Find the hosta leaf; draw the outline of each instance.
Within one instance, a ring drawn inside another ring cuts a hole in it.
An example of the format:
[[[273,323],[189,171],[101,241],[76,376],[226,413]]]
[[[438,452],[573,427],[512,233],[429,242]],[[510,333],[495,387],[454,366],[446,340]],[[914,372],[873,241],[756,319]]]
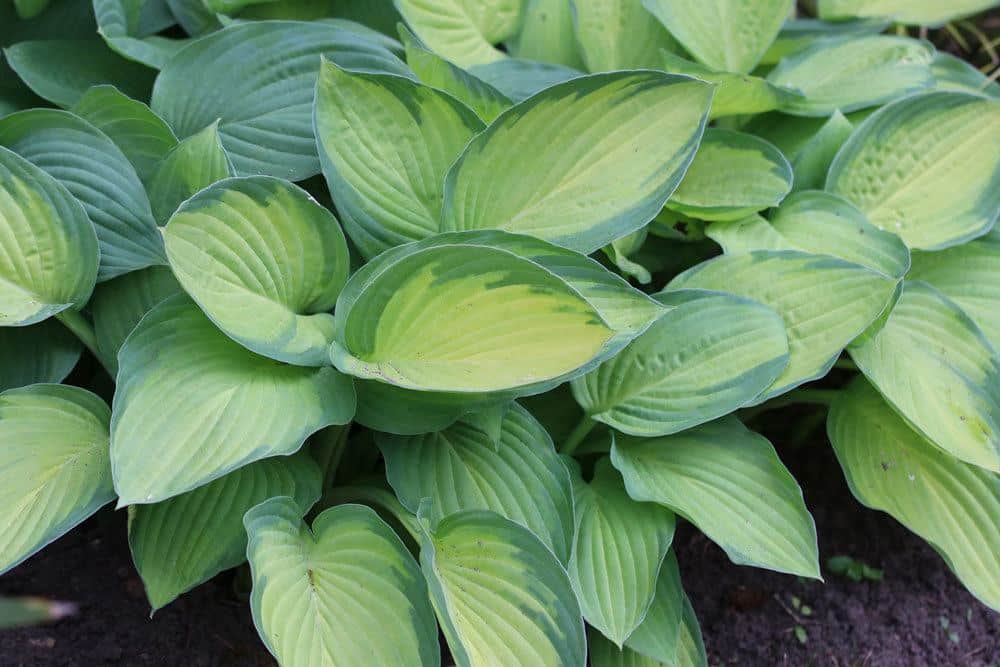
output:
[[[93,4],[99,32],[109,48],[126,58],[159,69],[185,44],[184,40],[171,39],[154,34],[175,24],[175,20],[165,2],[144,0],[94,0]]]
[[[778,149],[763,139],[745,133],[720,129],[708,129],[686,174],[667,204],[670,209],[702,220],[736,220],[778,204],[791,190],[793,178],[792,167]]]
[[[172,13],[176,18],[179,25],[191,36],[198,36],[216,30],[222,26],[217,15],[207,8],[202,0],[165,0]]]
[[[627,495],[620,475],[606,458],[597,463],[592,480],[587,484],[576,471],[573,475],[575,528],[572,556],[567,569],[586,621],[620,647],[644,619],[652,603],[660,569],[673,538],[676,519],[671,511],[659,505],[634,501]]]
[[[647,71],[610,73],[582,77],[554,86],[506,111],[472,141],[447,175],[442,230],[497,228],[537,236],[588,254],[618,237],[637,230],[655,216],[686,171],[703,130],[712,92],[709,85],[684,77]],[[614,170],[615,179],[605,177]]]
[[[414,33],[432,50],[463,68],[504,58],[505,54],[492,46],[515,35],[520,25],[523,0],[395,0],[396,7]]]
[[[217,330],[192,302],[179,295],[163,301],[140,321],[119,352],[118,386],[113,406],[111,458],[120,505],[154,503],[201,486],[255,460],[297,451],[307,436],[327,425],[346,423],[353,416],[355,399],[350,380],[331,369],[285,365],[251,353]]]
[[[652,602],[642,622],[626,640],[624,645],[640,654],[661,662],[672,664],[679,650],[685,611],[687,600],[682,585],[676,557],[671,549],[664,559],[657,578],[655,591]]]
[[[83,208],[64,186],[51,176],[15,153],[0,146],[0,253],[5,259],[0,265],[0,326],[22,326],[39,322],[68,308],[81,308],[90,296],[98,273],[99,249],[94,229]]]
[[[510,58],[483,65],[472,66],[470,73],[492,86],[513,102],[520,102],[552,86],[583,75],[579,70],[564,66],[520,59]]]
[[[397,435],[418,435],[439,431],[448,427],[468,412],[485,408],[503,400],[511,398],[486,394],[416,391],[374,380],[355,379],[358,405],[354,420],[367,428]]]
[[[309,366],[328,365],[328,348],[333,336],[333,317],[330,313],[349,271],[347,244],[333,215],[297,186],[269,176],[226,179],[209,186],[182,204],[163,231],[167,253],[177,279],[216,325],[251,351],[283,362]]]
[[[405,27],[400,27],[400,33],[405,49],[407,64],[424,84],[448,93],[469,107],[486,123],[491,122],[494,118],[511,105],[511,101],[494,87],[424,47]]]
[[[531,529],[564,564],[569,558],[573,532],[573,496],[568,475],[543,427],[523,407],[513,404],[502,421],[499,443],[495,444],[477,423],[483,419],[474,414],[442,431],[411,437],[376,434],[376,441],[386,461],[386,476],[403,506],[415,513],[424,497],[432,500],[429,518],[433,521],[460,511],[475,509],[489,510]]]
[[[679,667],[707,667],[708,663],[707,656],[698,619],[688,597],[684,595],[683,600],[682,621],[679,631],[677,650],[675,661]]]
[[[49,109],[32,109],[7,116],[0,120],[0,143],[47,172],[66,187],[82,205],[97,232],[101,255],[98,279],[102,281],[132,270],[165,263],[162,244],[143,185],[128,159],[108,137],[89,123],[69,112]]]
[[[275,496],[291,496],[303,514],[319,499],[322,479],[316,463],[303,451],[291,457],[274,457],[250,464],[195,490],[156,504],[132,506],[129,511],[128,538],[136,568],[144,583],[149,601],[154,611],[168,604],[180,595],[222,571],[243,563],[247,553],[247,537],[243,523],[243,515],[253,507]]]
[[[935,90],[947,90],[984,95],[995,98],[1000,97],[1000,84],[990,79],[969,62],[945,52],[936,53],[930,67],[935,79]]]
[[[674,435],[651,439],[617,436],[612,448],[611,461],[622,472],[629,495],[636,500],[656,502],[666,506],[688,519],[725,550],[733,562],[819,579],[818,553],[814,521],[805,506],[798,484],[778,458],[773,446],[763,437],[747,429],[736,418],[730,417]]]
[[[664,24],[669,31],[696,60],[716,70],[748,74],[759,62],[778,33],[794,5],[793,0],[642,0],[645,7]]]
[[[768,75],[768,80],[776,86],[800,89],[805,96],[786,100],[782,109],[788,113],[825,117],[837,109],[844,113],[884,103],[932,86],[934,79],[929,67],[935,53],[932,44],[908,38],[886,35],[874,35],[861,37],[818,40],[786,57]]]
[[[874,225],[900,235],[910,248],[935,250],[959,244],[981,235],[993,226],[1000,208],[1000,151],[982,149],[1000,143],[1000,102],[973,95],[950,92],[937,92],[907,98],[886,106],[867,119],[843,146],[830,168],[825,188],[854,202]]]
[[[566,571],[549,549],[529,530],[492,512],[469,510],[447,516],[422,542],[420,558],[434,607],[454,660],[459,667],[484,667],[492,665],[542,665],[584,667],[586,643],[581,613]]]
[[[330,665],[408,665],[429,667],[440,663],[436,625],[420,570],[402,542],[372,509],[357,505],[343,505],[326,510],[316,518],[310,530],[301,520],[303,510],[291,498],[278,496],[251,509],[244,518],[249,539],[247,554],[253,577],[251,607],[258,633],[280,664],[307,667]]]
[[[676,43],[664,27],[652,18],[641,0],[571,0],[574,11],[574,22],[579,51],[587,69],[591,72],[646,68],[659,68],[662,50],[676,50]]]
[[[772,309],[750,300],[726,294],[682,290],[664,295],[674,308],[667,312],[622,351],[585,376],[572,380],[573,395],[589,416],[625,433],[648,436],[667,435],[722,416],[752,401],[775,381],[788,363],[789,349],[782,317]]]
[[[761,61],[760,65],[776,65],[786,56],[823,38],[854,37],[877,34],[883,32],[889,25],[888,21],[877,19],[849,19],[834,22],[805,18],[787,20]]]
[[[802,96],[797,91],[778,87],[763,78],[742,74],[717,71],[668,52],[663,52],[660,57],[665,64],[661,66],[668,72],[688,75],[717,84],[709,118],[735,115],[759,113],[776,109],[784,105],[788,100]]]
[[[914,252],[913,266],[909,274],[910,278],[930,283],[959,305],[975,322],[996,350],[1000,350],[1000,230],[996,229],[989,234],[960,246],[936,252]]]
[[[770,222],[756,215],[737,222],[712,224],[706,234],[721,244],[727,254],[737,254],[766,249],[781,250],[799,250],[815,254],[825,254],[867,267],[892,278],[901,279],[910,267],[909,251],[898,236],[874,227],[857,208],[839,196],[819,191],[806,191],[792,194],[774,212]]]
[[[925,282],[905,282],[901,295],[883,326],[848,349],[852,359],[891,405],[919,432],[939,447],[961,460],[1000,473],[1000,357],[974,322],[960,307]]]
[[[789,363],[775,382],[756,401],[761,402],[826,374],[844,348],[876,319],[888,305],[897,287],[897,281],[862,266],[831,257],[792,251],[768,251],[737,255],[725,255],[695,266],[671,281],[668,289],[695,288],[725,291],[760,302],[776,310],[784,320],[788,338]]]
[[[22,41],[4,50],[8,62],[21,79],[39,96],[59,106],[66,108],[73,106],[91,86],[102,84],[112,84],[128,96],[143,99],[148,98],[156,71],[137,63],[126,60],[108,48],[102,41],[93,39],[75,40],[46,39],[34,41]]]
[[[347,71],[330,62],[323,62],[316,91],[315,130],[324,174],[352,240],[367,258],[394,246],[437,233],[439,227],[445,174],[471,138],[485,127],[482,122],[470,109],[448,94],[397,75]]]
[[[358,377],[376,379],[406,388],[439,391],[483,392],[513,389],[560,378],[578,369],[596,358],[615,333],[589,302],[563,280],[536,263],[502,249],[456,243],[425,247],[392,262],[395,256],[385,253],[352,277],[336,305],[337,339],[330,353],[339,369]]]
[[[70,373],[80,358],[82,347],[78,339],[62,324],[50,319],[28,327],[0,327],[0,392],[37,383],[59,383]]]
[[[235,175],[235,171],[222,145],[216,124],[212,124],[203,130],[189,137],[177,145],[159,161],[150,175],[148,182],[149,199],[157,224],[164,225],[182,202],[201,190],[218,181]]]
[[[996,519],[1000,512],[1000,476],[961,462],[935,447],[909,428],[868,383],[858,378],[834,403],[829,414],[828,433],[853,494],[863,505],[886,512],[932,545],[943,557],[965,586],[978,598],[993,609],[1000,610],[1000,526]]]
[[[838,20],[855,17],[871,17],[888,18],[899,23],[915,25],[942,25],[955,19],[974,14],[987,9],[996,4],[994,0],[950,0],[944,3],[937,0],[818,0],[818,11],[820,18],[828,20]]]
[[[507,43],[507,50],[515,58],[558,64],[582,70],[583,64],[574,29],[574,6],[572,0],[525,0],[520,30],[517,35]]]
[[[183,291],[168,267],[153,267],[129,273],[99,285],[95,290],[89,306],[93,319],[98,351],[102,361],[113,375],[117,375],[118,363],[118,352],[125,340],[146,313],[166,298]]]
[[[161,118],[151,111],[146,104],[128,97],[112,86],[100,85],[89,89],[72,108],[73,113],[87,121],[111,139],[126,156],[134,167],[141,180],[146,181],[152,174],[158,162],[177,145],[177,140],[172,131]]]
[[[191,136],[218,120],[220,137],[239,175],[266,174],[298,181],[320,172],[312,126],[312,106],[321,53],[343,67],[406,74],[406,68],[385,46],[352,32],[320,22],[262,21],[235,24],[196,40],[170,61],[157,78],[150,106],[168,122],[180,138]]]
[[[658,661],[627,648],[620,648],[596,631],[590,631],[588,645],[590,653],[590,667],[665,667],[673,663]]]
[[[110,416],[106,403],[93,394],[80,388],[51,384],[37,384],[0,393],[0,499],[0,573],[6,572],[73,528],[114,498],[108,459],[108,424]]]

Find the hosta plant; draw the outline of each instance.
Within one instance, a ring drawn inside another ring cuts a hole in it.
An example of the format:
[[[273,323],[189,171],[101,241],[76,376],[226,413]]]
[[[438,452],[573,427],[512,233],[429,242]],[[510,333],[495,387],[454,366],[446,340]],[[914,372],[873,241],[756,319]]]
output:
[[[814,15],[796,15],[792,0],[414,0],[314,3],[303,0],[0,0],[0,564],[6,573],[107,505],[128,513],[128,542],[154,612],[224,570],[250,565],[252,616],[263,641],[281,665],[704,665],[707,652],[671,546],[677,522],[689,521],[739,564],[821,579],[816,531],[800,488],[767,438],[748,427],[768,410],[795,402],[829,404],[828,436],[849,486],[860,503],[888,513],[931,544],[966,587],[987,606],[1000,610],[1000,294],[1000,103],[996,84],[905,26],[937,26],[990,7],[986,1],[817,0]]]

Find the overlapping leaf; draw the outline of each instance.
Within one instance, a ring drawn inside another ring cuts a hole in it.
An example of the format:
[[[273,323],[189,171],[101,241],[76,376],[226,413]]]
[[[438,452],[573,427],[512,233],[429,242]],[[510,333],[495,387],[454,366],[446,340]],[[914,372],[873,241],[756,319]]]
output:
[[[650,16],[642,0],[572,0],[575,33],[580,55],[587,69],[592,72],[647,68],[658,68],[663,50],[675,50],[677,45],[666,29]],[[574,63],[563,63],[570,66]]]
[[[0,392],[37,383],[57,383],[65,379],[80,358],[82,347],[79,341],[60,323],[50,319],[28,327],[0,327]]]
[[[513,37],[520,26],[523,0],[396,0],[395,4],[411,29],[429,48],[462,67],[491,62],[506,57],[494,45]]]
[[[164,225],[182,202],[213,183],[235,175],[235,171],[221,143],[216,124],[212,125],[187,138],[175,146],[159,160],[151,171],[148,180],[148,193],[153,214],[158,225]]]

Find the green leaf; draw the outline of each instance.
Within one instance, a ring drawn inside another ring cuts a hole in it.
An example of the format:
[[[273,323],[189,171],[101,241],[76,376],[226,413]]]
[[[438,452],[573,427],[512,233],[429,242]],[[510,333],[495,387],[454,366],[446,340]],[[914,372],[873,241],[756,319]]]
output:
[[[915,252],[909,278],[928,282],[960,306],[974,321],[996,350],[1000,350],[1000,230],[995,229],[989,234],[960,246],[936,252]]]
[[[611,461],[622,472],[629,495],[636,500],[656,502],[668,507],[689,520],[724,549],[734,563],[819,579],[818,552],[814,522],[804,503],[799,486],[778,458],[773,446],[767,439],[747,429],[735,418],[729,417],[675,435],[651,439],[617,436],[611,450]]]
[[[251,353],[217,330],[193,303],[180,294],[163,301],[141,320],[119,352],[118,385],[113,406],[111,455],[119,506],[158,502],[204,485],[246,464],[270,456],[295,453],[310,434],[328,425],[347,423],[353,414],[355,397],[350,381],[332,369],[285,365]]]
[[[748,74],[760,61],[777,35],[794,4],[793,0],[643,0],[644,6],[657,17],[686,50],[698,61],[716,70]]]
[[[109,47],[123,57],[157,69],[161,68],[185,44],[184,40],[172,39],[154,35],[160,31],[175,24],[175,20],[164,1],[134,0],[94,0],[93,5],[99,33]]]
[[[178,142],[172,131],[161,118],[151,111],[146,104],[128,97],[110,85],[99,85],[88,89],[72,108],[73,113],[90,123],[113,141],[132,164],[142,181],[147,181],[152,174],[157,164]]]
[[[426,535],[421,546],[420,558],[434,608],[456,664],[460,667],[496,665],[542,665],[584,667],[586,657],[586,641],[580,609],[566,571],[549,549],[529,530],[492,512],[470,510],[450,515],[440,522],[432,534]]]
[[[437,232],[439,228],[445,175],[464,147],[485,126],[473,111],[448,94],[397,75],[347,71],[330,62],[323,62],[316,90],[315,129],[324,175],[353,242],[368,259],[393,246],[424,238]]]
[[[357,377],[375,379],[409,389],[461,392],[488,392],[520,388],[565,377],[597,358],[616,333],[588,301],[563,279],[533,261],[503,249],[461,243],[462,234],[429,239],[434,243],[402,247],[402,253],[385,252],[352,276],[336,305],[336,341],[330,353],[338,369]]]
[[[196,40],[170,60],[157,78],[150,107],[163,117],[181,138],[189,137],[217,121],[221,140],[239,175],[263,174],[282,177],[292,181],[302,180],[320,171],[312,125],[312,106],[321,53],[346,68],[406,74],[406,67],[383,45],[348,30],[320,22],[263,21],[235,24]]]
[[[60,323],[50,319],[28,327],[0,327],[0,392],[37,383],[59,383],[72,371],[81,355],[82,347],[78,339]]]
[[[511,100],[489,84],[424,47],[405,27],[401,26],[400,33],[405,49],[407,63],[422,83],[445,92],[456,98],[474,111],[484,123],[488,123],[512,104]]]
[[[102,361],[114,376],[118,373],[118,353],[125,340],[146,313],[166,298],[183,291],[169,267],[152,267],[147,269],[132,272],[98,285],[88,305],[93,318],[98,351]]]
[[[216,123],[182,141],[169,151],[157,164],[149,176],[148,185],[150,203],[157,224],[164,225],[180,204],[201,190],[221,180],[235,175],[235,171],[222,145]]]
[[[712,224],[707,231],[708,236],[722,245],[727,254],[738,254],[767,249],[780,250],[798,250],[819,255],[828,255],[861,265],[894,279],[901,279],[910,267],[910,253],[899,237],[874,227],[858,209],[839,196],[819,191],[803,191],[790,196],[774,211],[770,223],[759,216],[753,216],[737,222]]]
[[[226,179],[207,187],[183,203],[163,230],[167,254],[178,281],[220,329],[249,350],[283,362],[307,366],[328,365],[328,349],[333,337],[333,316],[329,314],[347,278],[349,268],[346,242],[334,216],[303,190],[290,183],[267,176]]]
[[[582,77],[554,86],[502,113],[486,130],[474,138],[447,175],[442,230],[497,228],[533,235],[587,254],[619,237],[639,229],[656,215],[685,172],[703,131],[712,92],[709,85],[684,77],[650,71],[609,73]],[[613,170],[615,178],[606,177]]]
[[[929,543],[938,551],[965,586],[982,602],[996,610],[1000,610],[1000,526],[995,519],[1000,513],[1000,479],[996,474],[961,462],[932,445],[908,427],[868,383],[859,378],[832,404],[828,422],[828,434],[852,492],[859,501],[869,507],[886,512]]]
[[[784,320],[788,338],[789,363],[777,380],[757,399],[759,403],[826,374],[844,348],[867,328],[888,306],[897,288],[898,281],[856,264],[831,257],[792,251],[767,250],[738,255],[725,255],[697,265],[672,280],[667,289],[697,288],[730,292],[759,302],[776,310]]]
[[[838,38],[818,40],[784,58],[768,75],[768,80],[775,86],[800,89],[805,96],[786,100],[782,110],[788,113],[824,117],[837,110],[843,113],[878,105],[930,87],[935,82],[929,67],[935,52],[931,44],[910,38],[885,35],[872,35],[852,38]]]
[[[108,459],[108,423],[110,416],[106,403],[93,394],[80,388],[50,384],[37,384],[0,393],[0,499],[0,574],[8,571],[76,526],[114,498]]]
[[[472,74],[495,88],[508,98],[514,102],[521,102],[545,89],[583,75],[581,71],[564,66],[519,59],[509,58],[482,65],[477,65],[470,68]]]
[[[153,505],[136,505],[129,508],[128,537],[133,559],[146,588],[147,596],[154,611],[165,606],[182,594],[206,581],[218,573],[244,563],[247,552],[247,535],[244,529],[243,516],[248,510],[275,496],[291,496],[302,513],[306,512],[319,499],[322,481],[319,469],[307,453],[302,452],[291,457],[274,457],[250,464],[195,490]]]
[[[507,50],[515,58],[545,62],[580,69],[584,67],[574,29],[574,7],[573,0],[525,0],[520,30],[517,35],[508,41]]]
[[[291,498],[278,496],[248,511],[244,520],[249,538],[247,553],[253,577],[251,608],[258,633],[281,665],[439,665],[440,657],[436,625],[420,570],[402,542],[372,509],[357,505],[343,505],[326,510],[315,519],[311,530],[301,521],[302,510]]]
[[[39,322],[66,309],[82,307],[92,292],[98,272],[99,254],[97,237],[84,209],[65,187],[51,176],[15,153],[0,146],[0,252],[6,260],[0,264],[0,326],[23,326]]]
[[[198,36],[219,29],[221,24],[217,15],[209,11],[202,0],[165,0],[168,6],[180,25],[190,36]]]
[[[642,265],[630,259],[629,255],[640,251],[648,236],[647,226],[620,238],[616,239],[602,249],[606,256],[618,269],[620,273],[633,279],[641,284],[649,284],[652,280],[652,276],[649,270]]]
[[[372,430],[399,435],[418,435],[439,431],[447,428],[467,413],[489,407],[496,403],[514,397],[482,394],[417,391],[406,389],[375,380],[355,379],[358,406],[354,421]]]
[[[933,443],[961,460],[1000,473],[1000,357],[974,322],[958,305],[925,282],[905,282],[899,298],[884,325],[849,348],[851,358],[896,411],[916,430]]]
[[[653,600],[642,622],[625,641],[625,646],[638,653],[658,661],[670,664],[674,662],[680,646],[685,608],[687,601],[681,582],[677,561],[673,550],[669,550],[659,570]]]
[[[780,203],[791,190],[793,179],[792,167],[779,150],[767,141],[746,133],[713,128],[707,130],[691,165],[680,184],[667,203],[669,209],[701,220],[737,220]]]
[[[660,57],[665,64],[661,67],[669,72],[687,75],[717,84],[709,118],[766,112],[784,106],[789,100],[802,96],[798,91],[777,87],[765,79],[744,74],[717,71],[668,52],[663,52]]]
[[[677,43],[660,23],[652,19],[642,0],[570,0],[573,6],[575,32],[580,54],[587,69],[591,72],[647,68],[657,69],[661,62],[661,50],[674,51],[677,47]]]
[[[995,5],[995,0],[951,0],[944,2],[937,0],[818,0],[818,14],[821,19],[830,20],[838,20],[856,17],[875,17],[892,19],[894,22],[911,25],[942,25],[956,19],[983,11]]]
[[[683,606],[682,623],[679,630],[678,646],[676,657],[676,664],[680,667],[707,667],[708,663],[707,656],[698,620],[689,598],[685,595],[683,599]]]
[[[411,437],[377,434],[375,440],[385,459],[387,478],[402,505],[416,514],[423,499],[429,498],[432,504],[429,510],[432,523],[457,512],[475,509],[489,510],[528,528],[544,542],[564,564],[569,558],[573,534],[573,493],[567,473],[543,427],[522,407],[514,403],[503,418],[498,446],[482,429],[482,417],[470,416],[442,431]]]
[[[23,41],[6,48],[4,52],[10,65],[22,80],[39,96],[63,108],[74,106],[91,86],[102,84],[112,84],[128,96],[143,99],[148,98],[155,71],[140,64],[126,60],[111,50],[101,41],[92,39],[78,40],[47,39],[34,41]]]
[[[935,250],[963,243],[988,231],[995,223],[1000,205],[1000,152],[982,149],[1000,142],[1000,102],[973,95],[949,92],[937,92],[910,97],[886,106],[867,119],[844,145],[831,165],[825,188],[854,202],[876,226],[898,234],[911,249]]]
[[[786,56],[823,38],[866,36],[881,33],[889,26],[889,22],[881,19],[865,19],[845,20],[833,22],[806,18],[804,19],[790,19],[785,22],[777,36],[762,59],[759,65],[776,65]]]
[[[936,90],[962,92],[988,96],[995,98],[1000,97],[1000,84],[990,79],[969,62],[945,52],[937,52],[931,64],[931,70],[935,79],[935,86]]]
[[[627,648],[621,649],[598,632],[590,631],[589,635],[590,667],[665,667],[671,663],[658,661]]]
[[[776,380],[789,361],[789,349],[782,317],[772,309],[750,300],[730,295],[696,290],[665,293],[669,305],[674,306],[622,351],[585,376],[572,380],[573,396],[589,416],[625,433],[644,436],[667,435],[722,416],[753,401]]]
[[[96,231],[101,255],[98,280],[103,281],[133,270],[165,263],[163,245],[143,186],[129,160],[108,137],[86,121],[67,111],[47,109],[33,109],[9,115],[0,120],[0,144],[14,151],[58,180],[81,203]]]
[[[645,618],[653,600],[659,572],[674,535],[675,518],[672,512],[657,504],[635,502],[627,495],[621,477],[605,457],[597,463],[592,480],[588,484],[579,475],[579,470],[573,476],[575,531],[572,555],[567,569],[586,621],[620,647]]]
[[[505,41],[515,35],[520,25],[523,0],[395,0],[395,5],[414,33],[432,50],[461,67],[491,62],[507,56],[492,45]]]

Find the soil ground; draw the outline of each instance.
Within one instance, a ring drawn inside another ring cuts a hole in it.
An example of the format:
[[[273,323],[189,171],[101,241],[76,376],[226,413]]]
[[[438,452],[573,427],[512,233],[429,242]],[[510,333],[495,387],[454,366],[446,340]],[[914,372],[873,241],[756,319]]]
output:
[[[681,526],[675,541],[685,585],[702,625],[711,664],[748,666],[915,667],[1000,667],[1000,616],[979,603],[961,586],[933,550],[883,514],[864,509],[851,496],[828,445],[818,436],[811,445],[780,453],[805,490],[805,498],[816,519],[823,563],[833,555],[847,555],[884,571],[884,580],[855,582],[824,570],[825,585],[731,564],[723,552],[689,526]],[[77,602],[80,615],[49,626],[0,633],[0,667],[99,667],[107,665],[201,667],[274,665],[254,632],[242,577],[227,572],[157,613],[150,621],[142,586],[132,566],[125,538],[125,513],[104,511],[0,580],[1,594],[31,594]],[[796,636],[796,625],[805,631],[804,642]]]

